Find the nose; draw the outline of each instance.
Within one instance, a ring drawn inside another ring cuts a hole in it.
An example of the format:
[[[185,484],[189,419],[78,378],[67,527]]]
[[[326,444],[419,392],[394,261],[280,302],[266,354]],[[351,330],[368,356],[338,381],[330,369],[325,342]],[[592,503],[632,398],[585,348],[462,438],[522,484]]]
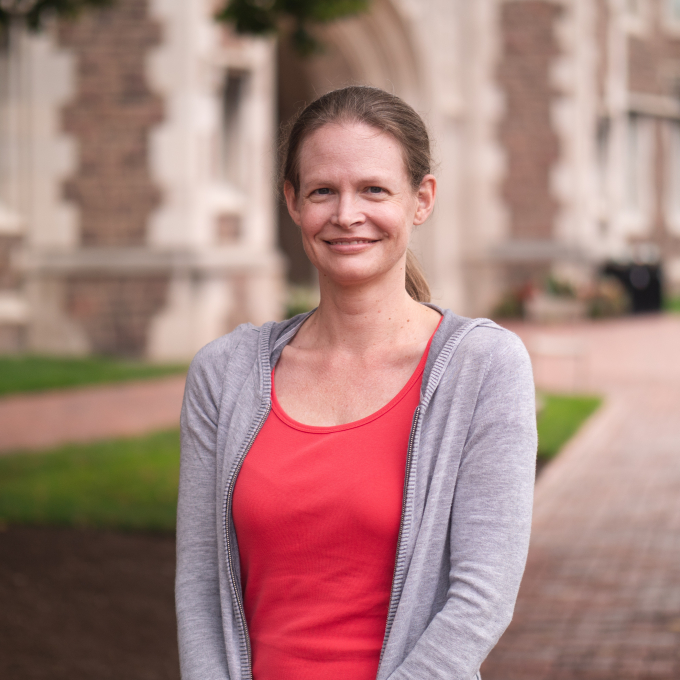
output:
[[[358,197],[352,192],[341,192],[338,197],[335,214],[332,218],[332,223],[344,229],[349,229],[365,222],[365,215],[360,211]]]

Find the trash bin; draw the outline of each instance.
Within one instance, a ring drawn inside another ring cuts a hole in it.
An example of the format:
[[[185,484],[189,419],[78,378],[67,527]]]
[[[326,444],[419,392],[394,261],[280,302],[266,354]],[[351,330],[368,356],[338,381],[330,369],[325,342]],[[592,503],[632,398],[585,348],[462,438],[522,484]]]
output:
[[[605,276],[612,276],[618,279],[624,287],[631,301],[631,312],[640,313],[658,311],[662,310],[662,273],[660,264],[623,263],[609,262],[603,268],[601,273]]]

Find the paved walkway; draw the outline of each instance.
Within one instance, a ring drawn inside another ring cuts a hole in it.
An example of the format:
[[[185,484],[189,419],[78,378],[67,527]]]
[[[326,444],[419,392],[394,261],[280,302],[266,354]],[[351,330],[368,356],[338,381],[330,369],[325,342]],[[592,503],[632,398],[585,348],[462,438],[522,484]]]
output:
[[[679,680],[680,676],[680,317],[647,317],[589,324],[544,328],[519,325],[514,327],[532,352],[539,387],[597,392],[607,395],[606,403],[541,476],[537,484],[531,550],[513,622],[481,670],[485,680]]]
[[[179,426],[179,416],[184,386],[184,375],[165,378],[123,383],[112,385],[86,387],[11,397],[0,398],[0,454],[12,451],[42,449],[69,442],[86,442],[99,439],[140,435],[151,431]]]

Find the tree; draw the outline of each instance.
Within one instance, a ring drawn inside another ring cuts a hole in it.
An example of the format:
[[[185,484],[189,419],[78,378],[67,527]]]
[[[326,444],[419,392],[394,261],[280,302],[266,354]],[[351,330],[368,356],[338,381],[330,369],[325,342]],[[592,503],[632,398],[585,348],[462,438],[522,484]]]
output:
[[[293,26],[290,37],[296,50],[304,56],[319,50],[320,44],[310,31],[311,25],[327,23],[334,20],[362,12],[368,8],[369,0],[229,0],[216,15],[217,20],[234,25],[236,31],[241,34],[262,35],[274,33],[280,31],[282,25],[289,24]]]
[[[7,28],[12,21],[24,23],[29,29],[38,30],[46,17],[56,15],[61,17],[72,18],[76,16],[87,7],[102,7],[111,5],[114,0],[0,0],[0,29]]]

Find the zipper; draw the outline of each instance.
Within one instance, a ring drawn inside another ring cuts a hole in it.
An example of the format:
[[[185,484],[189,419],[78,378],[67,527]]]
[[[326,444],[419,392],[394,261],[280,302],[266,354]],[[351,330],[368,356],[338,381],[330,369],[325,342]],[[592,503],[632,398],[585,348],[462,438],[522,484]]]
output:
[[[405,513],[406,512],[408,488],[411,474],[411,468],[413,457],[413,449],[416,431],[420,416],[421,406],[419,405],[415,410],[408,444],[405,475],[402,508],[395,561],[387,620],[385,633],[379,660],[378,673],[380,668],[388,639],[396,612],[397,602],[396,592],[397,578],[397,566],[399,562],[399,554],[402,548],[402,543]]]
[[[271,401],[267,406],[254,431],[250,437],[238,461],[225,495],[223,517],[224,535],[233,593],[238,607],[246,647],[248,668],[246,677],[250,680],[253,678],[252,669],[252,653],[247,624],[242,600],[240,594],[240,587],[236,582],[231,545],[229,539],[229,528],[231,516],[231,503],[236,480],[246,456],[265,422],[271,410]]]

